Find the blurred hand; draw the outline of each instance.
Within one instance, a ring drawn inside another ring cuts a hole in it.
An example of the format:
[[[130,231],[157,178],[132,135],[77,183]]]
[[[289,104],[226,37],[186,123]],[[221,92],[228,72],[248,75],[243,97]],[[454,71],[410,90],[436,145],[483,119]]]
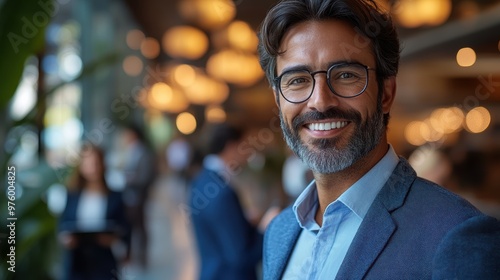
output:
[[[106,233],[98,233],[96,236],[97,243],[102,246],[105,247],[111,247],[115,241],[117,241],[118,237],[114,234]]]
[[[270,222],[281,212],[281,208],[276,206],[272,206],[274,207],[270,207],[263,216],[258,226],[259,231],[263,233],[266,229]]]
[[[59,240],[64,247],[68,249],[74,249],[78,244],[78,239],[74,234],[66,233],[65,234],[64,232],[59,234]]]

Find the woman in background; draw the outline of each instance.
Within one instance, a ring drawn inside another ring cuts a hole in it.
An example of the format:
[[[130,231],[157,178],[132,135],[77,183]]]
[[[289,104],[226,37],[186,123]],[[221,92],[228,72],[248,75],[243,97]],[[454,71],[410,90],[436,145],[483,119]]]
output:
[[[64,257],[64,278],[73,280],[80,279],[118,279],[117,261],[111,247],[121,240],[127,246],[127,252],[125,258],[128,258],[128,249],[130,242],[130,226],[125,217],[125,211],[121,194],[109,190],[104,177],[105,172],[103,151],[96,146],[88,146],[82,151],[80,163],[76,170],[76,175],[69,189],[66,206],[59,223],[59,239],[65,248]]]

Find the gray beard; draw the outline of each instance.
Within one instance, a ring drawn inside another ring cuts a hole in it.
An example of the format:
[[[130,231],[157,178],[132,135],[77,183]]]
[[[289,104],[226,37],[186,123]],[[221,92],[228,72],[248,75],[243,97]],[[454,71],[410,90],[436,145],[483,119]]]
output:
[[[286,141],[291,150],[314,172],[325,174],[335,173],[344,170],[352,165],[365,156],[376,147],[385,131],[383,121],[382,105],[379,99],[376,112],[363,123],[361,123],[361,117],[359,113],[353,110],[347,111],[341,111],[336,108],[331,109],[325,113],[319,112],[309,112],[300,116],[295,117],[292,123],[293,129],[288,126],[285,121],[281,112],[279,113],[281,126]],[[331,139],[319,139],[310,141],[308,144],[316,148],[311,151],[300,138],[298,132],[300,127],[307,121],[317,121],[323,119],[336,117],[343,118],[351,122],[356,126],[354,133],[349,140],[346,148],[339,149],[339,139],[335,138]]]

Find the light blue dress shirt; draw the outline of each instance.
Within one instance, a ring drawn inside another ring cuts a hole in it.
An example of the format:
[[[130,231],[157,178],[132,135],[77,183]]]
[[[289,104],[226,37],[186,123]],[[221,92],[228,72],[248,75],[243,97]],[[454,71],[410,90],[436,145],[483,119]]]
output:
[[[389,150],[383,158],[367,173],[343,193],[339,198],[328,205],[323,216],[323,223],[321,227],[315,222],[315,214],[318,208],[318,198],[316,185],[314,181],[304,190],[293,205],[293,211],[302,230],[286,267],[283,278],[287,280],[298,279],[303,280],[308,279],[313,280],[334,279],[338,272],[352,241],[370,206],[400,160],[391,145]]]

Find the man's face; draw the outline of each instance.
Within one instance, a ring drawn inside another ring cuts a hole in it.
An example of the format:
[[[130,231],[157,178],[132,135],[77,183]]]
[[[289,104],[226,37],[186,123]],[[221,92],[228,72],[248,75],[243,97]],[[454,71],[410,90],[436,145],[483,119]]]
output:
[[[328,87],[325,74],[321,73],[314,75],[316,82],[312,96],[305,102],[298,104],[290,103],[281,96],[277,88],[274,89],[279,99],[281,125],[287,142],[291,149],[316,172],[326,174],[338,172],[350,166],[365,156],[380,143],[381,138],[385,136],[385,129],[383,123],[383,114],[389,112],[393,99],[394,91],[386,88],[379,89],[377,84],[375,71],[368,71],[369,78],[366,90],[361,95],[351,98],[344,98],[334,95]],[[277,58],[277,74],[279,75],[288,69],[298,67],[307,68],[310,72],[328,69],[331,65],[341,62],[356,62],[375,69],[376,64],[369,41],[356,32],[349,24],[341,21],[328,20],[326,21],[307,21],[294,26],[284,35],[280,48],[284,53]],[[380,90],[381,97],[377,98]]]

